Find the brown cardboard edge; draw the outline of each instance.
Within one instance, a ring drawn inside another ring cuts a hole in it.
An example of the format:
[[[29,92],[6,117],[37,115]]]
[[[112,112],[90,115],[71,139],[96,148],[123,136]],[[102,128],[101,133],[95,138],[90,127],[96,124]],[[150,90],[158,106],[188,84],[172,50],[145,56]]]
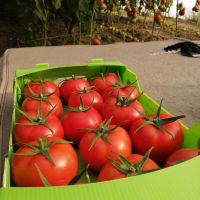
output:
[[[3,118],[6,102],[6,94],[9,82],[9,65],[8,61],[9,53],[10,51],[8,50],[7,49],[3,55],[2,64],[2,77],[0,87],[0,187],[2,186],[3,178],[4,163],[5,159],[5,155],[6,153],[4,148],[3,147],[7,141],[4,140],[7,138],[3,137],[3,125],[2,127],[3,122]]]

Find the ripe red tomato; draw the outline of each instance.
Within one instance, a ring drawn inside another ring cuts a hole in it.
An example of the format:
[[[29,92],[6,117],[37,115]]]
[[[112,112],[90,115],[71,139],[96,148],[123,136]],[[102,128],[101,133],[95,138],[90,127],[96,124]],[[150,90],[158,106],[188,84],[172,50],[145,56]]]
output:
[[[117,83],[118,79],[118,78],[117,74],[116,74],[112,72],[109,72],[104,75],[102,73],[102,76],[100,77],[95,78],[91,83],[91,86],[94,86],[94,89],[101,94],[102,94],[103,90],[109,86],[115,85]]]
[[[146,9],[151,10],[153,9],[153,5],[152,2],[147,2],[146,5]]]
[[[68,100],[68,106],[71,107],[78,107],[80,104],[80,97],[82,97],[83,105],[85,107],[89,106],[90,105],[97,110],[100,111],[103,105],[103,99],[101,95],[97,92],[96,91],[89,88],[84,88],[84,90],[79,91],[70,95],[69,99]]]
[[[102,5],[104,4],[104,0],[99,0],[99,4]]]
[[[42,114],[43,116],[47,114],[53,107],[54,109],[51,113],[52,115],[56,115],[57,117],[61,117],[63,110],[62,102],[61,101],[57,96],[53,95],[46,99],[42,100]],[[35,99],[27,97],[24,101],[22,105],[22,110],[26,112],[33,112],[37,113],[39,108],[40,108],[40,100]]]
[[[68,101],[69,97],[72,93],[77,91],[82,90],[86,87],[87,87],[91,86],[89,84],[84,78],[72,77],[71,79],[67,80],[66,80],[61,84],[60,89],[60,93],[62,98],[66,101]]]
[[[45,81],[44,82],[40,81],[33,81],[31,82],[25,86],[24,90],[23,91],[23,98],[25,99],[27,97],[33,97],[32,93],[30,92],[32,91],[37,94],[38,94],[38,95],[42,93],[42,85],[43,83],[44,90],[44,94],[47,95],[51,95],[49,94],[56,95],[58,97],[60,97],[59,87],[54,83],[53,82]]]
[[[64,138],[64,130],[60,121],[55,115],[51,115],[46,118],[46,120],[43,116],[43,119],[39,117],[37,117],[37,114],[32,112],[28,112],[30,113],[26,113],[29,117],[33,118],[33,121],[29,120],[28,118],[23,115],[20,116],[14,128],[13,133],[15,143],[19,144],[20,146],[20,143],[27,143],[35,140],[39,137],[41,138],[45,136],[51,137],[54,136],[60,138]],[[32,126],[31,124],[32,122]]]
[[[179,14],[180,16],[184,16],[185,14],[185,8],[184,8],[180,10],[179,9]]]
[[[70,27],[68,30],[68,34],[72,36],[75,32],[75,31],[74,27]]]
[[[95,137],[98,133],[90,132],[85,133],[81,140],[79,144],[79,148],[80,154],[82,158],[85,162],[90,164],[90,167],[94,169],[99,171],[108,160],[106,159],[108,158],[112,159],[116,159],[116,155],[112,152],[115,152],[121,155],[126,157],[130,155],[132,151],[132,147],[130,138],[128,134],[123,128],[119,127],[116,128],[116,129],[110,132],[108,132],[103,136],[103,131],[99,129],[99,134],[102,134],[102,137],[99,137],[95,142],[91,149],[90,148]],[[115,127],[114,125],[110,125],[107,130],[111,129]],[[107,137],[107,138],[110,143],[107,142],[104,138],[104,136]]]
[[[30,153],[34,151],[30,146],[26,145],[21,146],[13,156],[11,165],[12,179],[16,187],[17,186],[23,187],[40,186],[44,186],[44,185],[38,172],[36,166],[37,165],[42,174],[51,185],[56,186],[62,185],[66,185],[77,175],[78,167],[78,161],[76,153],[72,146],[64,140],[62,140],[55,138],[47,138],[47,142],[44,141],[45,138],[42,139],[43,145],[38,140],[28,144],[38,145],[40,149],[37,154],[33,155],[21,155],[19,154]],[[47,151],[49,155],[53,161],[53,163],[48,160],[40,151]],[[52,142],[55,144],[50,145],[50,142]],[[43,148],[40,146],[45,146]]]
[[[142,127],[141,126],[148,121],[144,118],[139,118],[138,120],[134,121],[134,122],[130,128],[130,129],[129,133],[132,141],[133,146],[137,153],[144,155],[146,151],[152,147],[154,147],[151,153],[150,158],[159,163],[165,163],[167,159],[172,153],[181,148],[183,141],[183,129],[181,125],[178,121],[176,121],[162,125],[162,129],[166,129],[169,133],[165,132],[167,131],[162,130],[151,124],[148,124]],[[171,115],[167,114],[160,114],[160,119],[164,119],[172,117]],[[152,118],[156,115],[152,114],[151,115],[147,115]],[[141,127],[140,129],[137,128]]]
[[[168,158],[166,163],[165,166],[166,167],[172,166],[181,162],[188,160],[197,156],[200,155],[200,149],[186,148],[182,148],[184,149],[180,149],[171,154],[169,158]]]
[[[156,23],[157,24],[161,24],[162,18],[162,17],[160,12],[157,12],[154,17],[154,19]]]
[[[115,86],[109,86],[103,91],[102,95],[104,100],[105,100],[109,97],[113,96],[117,96],[118,92],[121,97],[126,96],[128,96],[131,92],[130,99],[134,99],[138,97],[139,94],[137,90],[134,85],[120,84],[121,85],[116,84]]]
[[[136,100],[132,103],[129,105],[117,103],[116,97],[109,97],[104,103],[103,107],[101,112],[104,119],[110,119],[112,116],[112,120],[111,123],[113,124],[117,124],[121,122],[125,122],[120,126],[126,129],[128,131],[133,122],[139,118],[143,117],[142,116],[141,114],[144,114],[144,110],[142,106],[138,100]]]
[[[121,172],[116,168],[109,162],[107,162],[101,170],[97,178],[98,182],[106,181],[123,178],[128,177],[128,174],[125,174]],[[152,160],[148,158],[147,159],[144,163],[141,169],[142,172],[148,171],[156,169],[159,169],[159,166]],[[128,156],[127,159],[130,163],[135,164],[142,160],[144,156],[136,154],[132,154]]]
[[[95,109],[91,107],[91,108],[85,111],[81,110],[75,112],[71,111],[67,112],[64,117],[62,123],[62,124],[64,128],[65,135],[67,139],[72,141],[76,143],[79,143],[80,140],[83,135],[87,132],[85,129],[85,128],[89,128],[94,129],[98,128],[101,122],[102,122],[102,118],[98,111]]]
[[[166,5],[167,4],[167,0],[162,0],[161,3],[162,5]]]
[[[101,41],[97,38],[93,38],[92,41],[92,45],[100,45],[101,43]]]

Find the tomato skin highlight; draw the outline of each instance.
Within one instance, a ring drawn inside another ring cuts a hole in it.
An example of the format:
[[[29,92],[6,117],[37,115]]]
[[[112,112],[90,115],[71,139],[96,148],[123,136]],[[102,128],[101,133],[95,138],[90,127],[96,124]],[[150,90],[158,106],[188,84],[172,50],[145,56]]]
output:
[[[56,116],[52,115],[49,116],[45,121],[49,126],[51,129],[51,130],[45,126],[41,124],[35,125],[25,125],[31,122],[25,116],[21,115],[17,121],[17,123],[14,128],[13,132],[14,142],[20,145],[20,143],[26,143],[31,142],[35,140],[39,137],[41,138],[47,135],[49,136],[47,137],[52,137],[52,136],[60,138],[64,138],[64,130],[60,121]],[[28,115],[32,117],[36,117],[38,115],[35,113],[29,112]]]
[[[80,104],[80,97],[82,97],[83,105],[85,107],[90,106],[88,105],[93,105],[92,107],[99,111],[102,109],[103,105],[103,99],[101,95],[97,92],[93,90],[89,91],[91,92],[85,93],[80,93],[82,94],[76,93],[72,94],[69,98],[68,102],[68,106],[71,107],[78,107]]]
[[[142,128],[135,132],[139,126],[140,126],[147,120],[143,118],[134,121],[134,122],[130,128],[130,129],[129,133],[132,141],[133,147],[138,154],[144,155],[146,151],[152,147],[154,147],[151,153],[150,158],[157,162],[158,163],[164,164],[169,156],[174,152],[179,149],[180,149],[183,143],[184,136],[183,135],[183,129],[180,123],[177,121],[163,125],[163,127],[169,131],[173,136],[173,137],[169,134],[152,125],[146,125]],[[160,119],[168,118],[173,116],[167,114],[160,114]],[[151,117],[155,117],[154,113],[153,115],[152,113]]]
[[[109,162],[107,162],[103,167],[100,172],[97,179],[98,181],[99,182],[113,180],[128,177],[126,176],[128,175],[124,174],[117,169]],[[142,169],[142,171],[148,171],[161,168],[154,162],[154,161],[148,158],[144,163]],[[136,154],[132,154],[127,157],[127,160],[133,164],[134,164],[142,160],[143,156],[141,155]]]
[[[60,89],[60,94],[63,99],[67,102],[69,98],[69,96],[73,93],[77,91],[82,90],[86,87],[89,87],[90,85],[85,79],[81,78],[73,78],[75,79],[71,78],[73,79],[66,80],[61,84]]]
[[[85,162],[90,164],[90,167],[98,171],[102,168],[104,164],[108,162],[108,158],[115,159],[117,158],[115,154],[112,152],[115,152],[125,157],[129,156],[130,155],[132,151],[132,147],[131,142],[129,135],[126,131],[126,130],[120,127],[118,127],[113,131],[107,134],[107,137],[111,144],[107,142],[102,138],[101,137],[97,139],[91,150],[89,150],[93,139],[95,137],[95,133],[89,132],[85,133],[81,140],[79,144],[79,148],[80,154],[82,158]],[[110,125],[109,128],[110,129],[114,127],[114,125]]]
[[[42,88],[41,84],[43,84],[44,88],[44,94],[47,95],[51,95],[49,94],[56,95],[58,97],[60,97],[60,93],[59,88],[55,83],[47,81],[45,81],[41,83],[39,81],[38,83],[32,82],[25,86],[25,87],[23,91],[23,97],[24,99],[31,96],[31,97],[33,96],[30,91],[30,89],[37,94],[41,94],[42,90]]]
[[[100,114],[96,109],[92,108],[91,107],[88,111],[82,112],[72,112],[70,111],[67,113],[65,115],[62,122],[64,129],[65,135],[67,139],[76,143],[79,143],[82,137],[87,131],[83,129],[88,128],[95,129],[99,127],[100,123],[102,122],[102,118]]]
[[[101,112],[104,119],[109,119],[112,117],[111,123],[113,124],[117,124],[121,122],[123,122],[121,126],[122,127],[128,131],[133,122],[139,118],[143,117],[142,116],[141,114],[144,114],[144,110],[141,104],[137,100],[135,101],[131,104],[127,106],[120,106],[116,105],[116,98],[114,97],[109,97],[104,103],[103,107]]]
[[[185,161],[193,158],[199,155],[200,151],[200,149],[187,148],[184,148],[180,149],[171,154],[167,160],[165,164],[165,167],[168,167],[173,166],[174,163],[181,161]]]
[[[46,100],[42,100],[42,114],[43,116],[47,114],[50,110],[52,110],[54,106],[56,106],[52,112],[51,111],[51,115],[56,115],[58,118],[61,117],[63,110],[62,102],[61,101],[58,97],[54,95],[55,96],[51,96]],[[22,110],[26,112],[36,112],[37,114],[39,107],[40,109],[40,100],[33,99],[28,97],[28,98],[25,99],[22,105]]]
[[[105,74],[104,77],[98,77],[93,80],[92,79],[91,86],[94,86],[94,89],[102,95],[103,91],[109,86],[115,85],[117,83],[118,79],[118,78],[117,74],[116,74],[112,72],[109,72]]]
[[[55,166],[51,163],[41,154],[31,156],[13,155],[11,166],[11,170],[13,181],[15,186],[24,187],[35,187],[35,186],[39,187],[44,186],[38,173],[35,166],[36,163],[43,175],[52,186],[66,185],[77,175],[78,169],[78,161],[76,153],[72,146],[69,144],[55,144],[50,147],[49,152],[55,164]],[[33,150],[29,147],[24,145],[19,148],[16,153],[25,153],[30,152]],[[49,143],[51,141],[57,140],[57,138],[48,138]],[[30,144],[37,144],[37,142],[35,141]]]

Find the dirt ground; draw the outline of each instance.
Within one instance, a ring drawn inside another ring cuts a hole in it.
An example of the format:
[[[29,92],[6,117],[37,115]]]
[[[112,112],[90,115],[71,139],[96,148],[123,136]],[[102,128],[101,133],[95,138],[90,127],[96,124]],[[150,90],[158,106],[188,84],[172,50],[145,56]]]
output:
[[[102,44],[106,44],[118,42],[139,42],[158,41],[172,39],[195,40],[200,40],[200,25],[198,25],[196,21],[188,20],[187,21],[179,20],[178,27],[178,31],[176,35],[175,31],[175,19],[170,18],[166,18],[160,26],[156,25],[153,35],[152,33],[152,19],[147,17],[146,19],[142,16],[137,18],[137,21],[132,22],[128,21],[126,17],[121,17],[119,18],[113,17],[109,24],[103,15],[98,21],[93,32],[93,36],[98,37],[101,39]],[[6,21],[0,20],[0,55],[2,55],[5,50],[9,48],[20,47],[41,46],[43,40],[40,34],[33,40],[28,40],[22,39],[23,32],[21,32],[21,28],[17,23],[10,20]],[[90,35],[87,31],[87,26],[85,32],[81,34],[81,39],[78,31],[78,27],[75,27],[75,32],[72,36],[68,34],[66,28],[62,22],[58,22],[51,25],[50,23],[50,30],[48,33],[48,45],[50,46],[78,44],[90,44]]]

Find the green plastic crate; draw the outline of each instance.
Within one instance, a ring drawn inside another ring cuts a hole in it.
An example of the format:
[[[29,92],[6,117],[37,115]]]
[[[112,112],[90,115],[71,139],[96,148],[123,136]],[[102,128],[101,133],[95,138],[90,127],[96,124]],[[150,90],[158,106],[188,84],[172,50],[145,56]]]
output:
[[[5,163],[3,182],[3,186],[0,190],[0,200],[29,200],[44,199],[53,200],[57,199],[62,200],[109,200],[125,200],[123,199],[137,200],[196,200],[200,199],[200,156],[199,156],[190,160],[172,167],[138,176],[98,183],[94,183],[68,186],[50,187],[15,187],[11,186],[10,169],[10,157],[6,158]],[[115,72],[119,72],[124,82],[137,80],[137,78],[136,74],[128,69],[126,66],[119,62],[104,62],[100,59],[94,59],[89,64],[72,66],[51,67],[47,64],[40,64],[33,68],[17,70],[14,82],[14,105],[18,104],[21,99],[21,92],[27,79],[40,77],[54,80],[72,75],[83,75],[87,76],[89,80],[100,72],[105,72],[110,71]],[[190,129],[183,124],[185,134],[184,147],[192,147],[197,148],[200,135],[200,120]],[[145,94],[140,97],[140,101],[144,107],[146,113],[156,112],[159,104],[146,94]],[[12,123],[14,123],[17,117],[16,109],[13,109]],[[12,153],[12,137],[10,137],[10,156]],[[136,84],[137,89],[141,92],[138,80]],[[162,112],[168,112],[163,107]],[[12,133],[12,126],[11,128],[11,135]]]

